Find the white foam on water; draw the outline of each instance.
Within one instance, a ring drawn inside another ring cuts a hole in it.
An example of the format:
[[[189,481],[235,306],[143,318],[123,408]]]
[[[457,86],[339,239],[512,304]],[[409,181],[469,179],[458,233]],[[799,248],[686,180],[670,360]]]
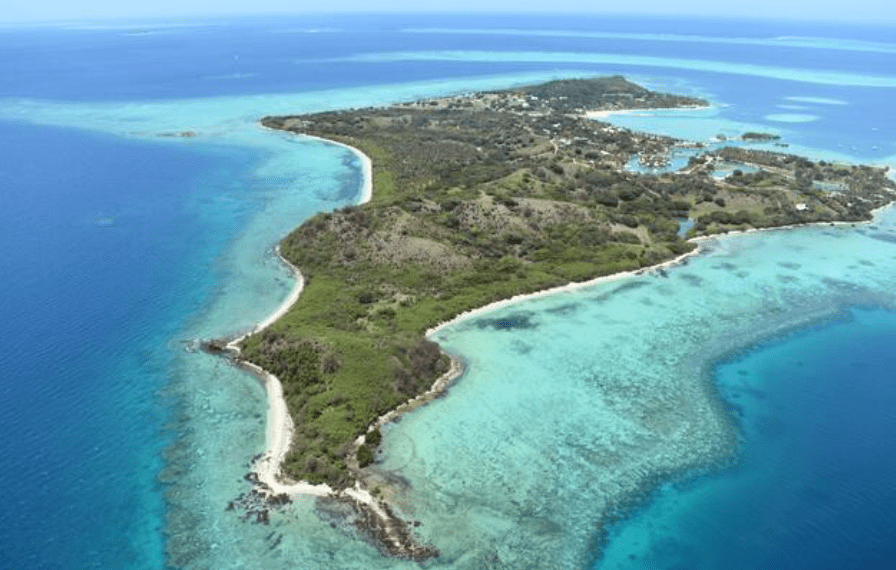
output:
[[[889,88],[896,87],[896,76],[861,74],[844,71],[805,69],[708,60],[650,56],[628,55],[608,53],[471,51],[446,50],[442,51],[407,51],[385,52],[327,59],[332,62],[375,62],[424,61],[443,62],[447,61],[560,63],[597,64],[632,67],[667,68],[750,76],[799,82],[807,84]]]
[[[780,114],[770,114],[763,117],[767,120],[775,122],[790,123],[805,123],[819,120],[819,116],[810,114],[790,113],[782,113]]]

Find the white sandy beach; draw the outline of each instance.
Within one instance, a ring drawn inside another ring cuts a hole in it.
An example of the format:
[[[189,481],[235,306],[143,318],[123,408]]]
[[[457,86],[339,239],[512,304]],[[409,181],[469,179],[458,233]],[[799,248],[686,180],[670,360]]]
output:
[[[297,301],[304,287],[304,280],[298,269],[282,256],[278,245],[275,249],[276,254],[283,264],[287,266],[296,281],[293,289],[290,294],[278,307],[274,312],[250,331],[229,342],[226,348],[237,351],[239,343],[252,334],[257,333],[265,329],[275,322],[288,312],[289,308]]]
[[[327,484],[314,485],[306,482],[281,481],[281,465],[289,450],[293,432],[293,425],[283,393],[282,385],[277,377],[254,365],[244,363],[264,380],[269,404],[266,433],[266,450],[256,469],[259,480],[275,494],[326,496],[334,492]],[[688,258],[700,254],[702,242],[739,234],[793,228],[788,226],[781,228],[754,229],[691,239],[698,245],[696,249],[660,264],[636,270],[608,275],[582,282],[577,282],[501,300],[463,313],[426,331],[426,337],[431,337],[445,327],[524,301],[559,293],[568,292],[637,275],[642,273],[678,265]],[[463,364],[452,356],[451,369],[438,379],[429,390],[377,419],[372,425],[378,427],[431,398],[442,391],[463,372]],[[238,344],[249,335],[262,331],[283,316],[300,297],[304,281],[298,269],[281,256],[278,246],[277,255],[296,277],[296,284],[292,292],[270,316],[248,333],[230,342],[227,347],[238,352]],[[373,188],[372,164],[370,159],[360,151],[348,145],[317,137],[302,135],[307,137],[343,147],[356,154],[362,162],[362,188],[360,205],[371,200]],[[345,490],[345,494],[378,510],[376,502],[368,492],[357,485],[352,489]],[[633,111],[610,111],[588,116],[605,116],[612,113],[637,112]],[[836,222],[837,225],[848,225],[852,222]],[[829,222],[806,225],[829,225]]]
[[[343,143],[310,135],[301,135],[302,137],[319,141],[344,148],[355,154],[360,160],[362,164],[362,173],[361,198],[357,204],[365,204],[371,200],[373,192],[373,178],[372,163],[369,157],[358,149]]]
[[[430,337],[446,327],[469,319],[478,317],[492,311],[524,301],[564,292],[568,292],[637,275],[646,271],[656,270],[676,265],[680,263],[687,258],[700,253],[699,242],[698,247],[694,250],[662,263],[636,270],[612,274],[581,282],[574,282],[560,286],[530,293],[517,295],[507,299],[497,301],[482,307],[464,312],[450,320],[439,324],[427,330],[425,334]]]
[[[767,228],[752,228],[692,238],[688,241],[697,245],[696,249],[672,259],[659,264],[635,270],[607,275],[583,282],[575,282],[560,286],[531,293],[518,295],[507,299],[497,301],[482,307],[464,312],[448,321],[440,323],[426,331],[425,336],[429,338],[444,328],[471,318],[476,318],[492,311],[512,305],[516,303],[553,294],[572,291],[637,275],[644,272],[657,270],[678,265],[688,258],[701,254],[701,244],[705,242],[740,235],[761,232],[785,231],[800,227],[819,226],[827,226],[842,227],[873,223],[873,219],[869,221],[857,222],[814,222]],[[871,212],[876,216],[882,211],[896,207],[896,202],[875,209]]]
[[[282,384],[276,376],[253,364],[245,362],[241,365],[251,370],[263,381],[268,399],[268,410],[266,422],[266,449],[256,468],[256,473],[260,482],[269,488],[273,494],[305,495],[326,496],[333,492],[328,485],[313,485],[306,482],[280,482],[280,467],[289,450],[293,434],[293,425],[283,393]],[[290,294],[271,315],[249,332],[229,342],[226,348],[239,353],[239,343],[248,336],[264,330],[284,315],[299,298],[304,286],[304,280],[298,269],[281,256],[278,246],[276,251],[279,258],[291,271],[297,280]]]
[[[281,465],[289,450],[294,430],[292,420],[289,414],[281,383],[276,376],[253,364],[243,363],[263,380],[268,398],[268,407],[266,434],[266,449],[256,468],[256,473],[260,482],[265,485],[275,494],[327,496],[334,491],[326,484],[315,485],[305,482],[285,482],[281,480]],[[275,252],[279,258],[289,269],[296,280],[295,286],[289,295],[274,312],[250,331],[229,342],[226,348],[239,353],[239,343],[251,334],[255,334],[265,329],[285,315],[298,300],[304,287],[304,280],[299,270],[281,255],[278,245]],[[372,196],[373,181],[371,159],[358,150],[345,144],[316,137],[306,137],[345,148],[357,155],[362,164],[361,204],[368,202]],[[365,492],[350,490],[348,494],[363,502],[372,503],[372,498]]]
[[[631,109],[608,110],[598,111],[588,111],[584,113],[584,117],[592,119],[601,119],[616,115],[648,116],[650,113],[662,111],[663,112],[669,111],[673,112],[680,111],[708,110],[714,106],[710,105],[708,106],[688,106],[672,108],[653,108]]]

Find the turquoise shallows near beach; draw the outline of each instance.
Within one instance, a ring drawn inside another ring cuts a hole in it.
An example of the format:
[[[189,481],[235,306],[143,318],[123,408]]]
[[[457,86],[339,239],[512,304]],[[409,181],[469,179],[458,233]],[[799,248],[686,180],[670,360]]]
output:
[[[272,253],[278,239],[314,213],[357,202],[361,173],[357,157],[342,148],[260,129],[256,121],[263,115],[362,106],[574,76],[622,73],[655,88],[710,98],[709,110],[621,114],[605,119],[629,128],[675,135],[712,145],[749,131],[779,133],[786,150],[821,159],[896,165],[892,34],[884,28],[681,20],[434,16],[343,19],[324,16],[294,21],[254,20],[193,27],[137,26],[9,30],[0,41],[4,84],[0,89],[3,206],[0,235],[4,262],[0,416],[7,434],[0,464],[7,518],[0,527],[0,568],[416,568],[416,563],[385,558],[312,497],[299,498],[264,525],[244,520],[226,505],[248,489],[249,461],[265,447],[266,394],[256,379],[193,349],[196,340],[248,331],[286,299],[294,283]],[[443,554],[425,568],[892,568],[896,504],[896,380],[891,346],[896,334],[896,212],[887,208],[871,224],[796,228],[709,239],[683,265],[521,302],[444,327],[432,337],[469,365],[447,396],[387,427],[376,466],[406,486],[399,508]]]

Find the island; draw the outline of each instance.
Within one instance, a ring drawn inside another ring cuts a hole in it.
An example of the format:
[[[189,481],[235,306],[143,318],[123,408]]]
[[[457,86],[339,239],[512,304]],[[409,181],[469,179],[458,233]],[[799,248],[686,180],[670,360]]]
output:
[[[872,211],[895,200],[896,187],[884,168],[822,162],[740,146],[708,149],[674,138],[633,132],[599,121],[602,112],[632,109],[707,107],[701,99],[653,92],[617,76],[547,82],[539,85],[422,100],[382,107],[263,118],[263,126],[349,145],[369,161],[373,192],[368,202],[312,217],[280,242],[279,254],[299,274],[301,297],[280,318],[244,338],[208,342],[205,349],[225,355],[265,378],[273,399],[285,402],[287,432],[279,435],[285,456],[269,453],[256,457],[255,491],[229,505],[266,520],[268,506],[288,501],[290,492],[311,492],[347,510],[373,543],[386,555],[422,560],[439,554],[435,547],[420,543],[412,521],[403,521],[392,507],[393,483],[370,466],[375,463],[382,425],[442,394],[461,373],[463,364],[428,339],[427,331],[462,314],[500,300],[624,272],[644,271],[693,253],[697,246],[691,238],[717,233],[813,223],[855,222],[871,219]],[[674,151],[699,150],[683,169],[666,168]],[[661,169],[645,174],[627,168],[634,158]],[[743,141],[777,140],[774,135],[747,133]],[[716,173],[733,164],[743,166],[722,177]]]
[[[740,140],[748,141],[761,142],[776,141],[781,139],[780,135],[768,133],[746,132],[740,136]]]

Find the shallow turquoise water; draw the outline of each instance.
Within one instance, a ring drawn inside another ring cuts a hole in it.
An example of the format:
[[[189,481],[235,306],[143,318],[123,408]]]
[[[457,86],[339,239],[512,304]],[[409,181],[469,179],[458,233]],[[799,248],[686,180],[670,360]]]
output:
[[[535,559],[538,565],[575,567],[587,564],[600,520],[607,512],[625,511],[632,499],[665,477],[724,465],[736,458],[740,428],[711,383],[712,363],[736,349],[835,314],[845,305],[893,306],[896,222],[890,214],[866,234],[849,228],[826,227],[756,233],[708,242],[704,254],[662,276],[654,273],[525,303],[496,312],[491,319],[510,318],[526,326],[507,328],[476,319],[446,329],[435,337],[445,346],[470,358],[470,371],[445,399],[411,415],[388,432],[385,466],[399,468],[412,482],[413,505],[426,504],[427,526],[433,533],[452,536],[445,556],[465,559],[496,554],[513,568]],[[409,440],[413,443],[413,462],[405,459]],[[470,543],[481,545],[471,553]]]
[[[119,146],[123,166],[141,157],[168,156],[178,169],[155,168],[142,194],[128,193],[127,168],[118,182],[88,185],[84,222],[91,230],[148,235],[118,224],[143,207],[180,212],[180,230],[145,282],[165,308],[133,301],[121,284],[122,303],[106,293],[83,296],[111,325],[97,345],[109,362],[81,349],[83,379],[100,375],[117,387],[105,398],[57,399],[68,415],[6,414],[27,432],[63,442],[66,430],[81,434],[93,476],[67,488],[54,486],[54,470],[43,467],[36,479],[19,479],[11,504],[19,510],[29,496],[35,521],[58,520],[64,533],[41,524],[3,525],[3,544],[34,544],[26,558],[0,558],[9,567],[157,567],[161,560],[182,568],[403,568],[417,565],[383,558],[349,529],[330,526],[313,499],[300,499],[265,526],[244,523],[224,506],[247,488],[248,461],[264,447],[265,394],[256,380],[180,343],[247,330],[275,308],[292,286],[271,252],[278,239],[310,214],[357,200],[358,164],[345,150],[258,129],[260,115],[361,106],[587,74],[624,72],[659,88],[708,96],[717,104],[710,110],[613,117],[615,123],[702,141],[752,131],[777,132],[791,149],[817,157],[894,163],[891,44],[861,29],[854,40],[780,38],[788,27],[706,36],[706,25],[678,22],[679,33],[669,34],[666,22],[561,22],[547,35],[540,21],[528,33],[413,33],[419,21],[398,21],[311,33],[279,23],[208,30],[192,35],[173,30],[121,39],[117,31],[40,32],[5,47],[21,55],[35,46],[78,46],[41,67],[18,57],[0,62],[14,80],[4,86],[0,116],[34,135],[37,155],[43,128],[91,139],[99,146],[81,167]],[[669,509],[691,512],[703,497],[732,491],[717,478],[687,478],[749,464],[749,415],[732,415],[732,392],[715,388],[715,363],[744,348],[860,306],[893,308],[895,214],[886,211],[873,226],[804,228],[708,241],[703,255],[680,267],[525,303],[445,329],[435,338],[470,362],[469,370],[445,398],[388,427],[379,467],[409,485],[397,502],[444,555],[432,567],[587,568],[607,545],[603,565],[622,568],[648,560],[669,539],[708,556],[700,524],[672,536],[662,528]],[[27,306],[6,295],[11,334],[3,365],[53,358],[52,343],[26,342],[48,330],[33,327]],[[85,510],[55,508],[73,496],[98,505],[77,488],[87,482],[111,501],[100,526],[74,524]],[[64,194],[81,175],[70,165],[38,173],[25,156],[20,165]],[[22,230],[6,243],[6,251],[28,252],[30,221],[44,219],[39,208],[4,227]],[[113,437],[74,416],[81,412],[112,427],[120,417],[139,418],[138,428]],[[137,344],[126,332],[138,309],[159,317]],[[81,82],[80,66],[56,67],[86,54],[95,59],[93,73],[107,81]],[[4,382],[5,403],[33,398],[27,383]],[[783,110],[819,118],[802,124],[768,120]],[[61,488],[74,492],[45,500],[26,485],[32,480],[54,492]],[[104,447],[112,441],[133,443],[126,460]],[[11,474],[30,464],[23,455],[6,454]],[[157,139],[156,134],[196,130],[195,139]],[[583,26],[614,28],[582,43]],[[50,387],[69,378],[50,368],[44,375]],[[652,503],[650,491],[671,477],[679,486],[664,486]],[[117,191],[139,204],[118,209]],[[72,265],[89,278],[96,264]],[[41,259],[22,255],[40,275]],[[733,383],[745,399],[750,386]],[[72,76],[72,85],[48,80]],[[124,267],[135,260],[112,256]],[[37,464],[55,465],[38,453]]]
[[[742,449],[732,466],[710,478],[682,481],[664,487],[646,508],[613,531],[608,549],[596,569],[658,568],[890,568],[895,552],[889,531],[896,523],[891,503],[896,497],[896,465],[892,435],[896,421],[896,384],[893,377],[896,313],[866,309],[845,310],[830,321],[774,339],[731,357],[714,369],[714,377],[742,427]]]

